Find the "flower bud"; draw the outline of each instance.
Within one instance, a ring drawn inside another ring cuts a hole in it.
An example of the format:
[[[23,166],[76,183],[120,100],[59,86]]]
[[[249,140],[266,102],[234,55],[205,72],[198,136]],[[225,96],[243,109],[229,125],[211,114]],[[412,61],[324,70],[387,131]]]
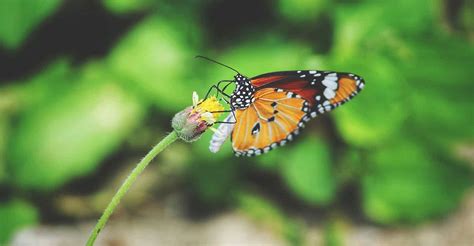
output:
[[[193,106],[188,107],[183,110],[179,112],[173,117],[172,122],[172,127],[180,138],[187,142],[195,141],[211,126],[215,123],[217,118],[221,113],[216,111],[221,111],[225,108],[218,102],[217,98],[213,96],[208,98],[205,100],[199,100],[197,95],[194,91],[193,96]]]

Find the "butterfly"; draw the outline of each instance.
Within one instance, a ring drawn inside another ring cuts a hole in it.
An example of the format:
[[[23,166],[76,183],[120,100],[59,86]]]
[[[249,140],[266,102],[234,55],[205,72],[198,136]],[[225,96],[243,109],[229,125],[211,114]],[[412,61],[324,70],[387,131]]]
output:
[[[223,80],[213,86],[229,99],[231,112],[222,123],[215,132],[211,140],[210,147],[211,152],[217,152],[225,141],[227,137],[231,136],[232,147],[236,156],[252,156],[259,155],[286,144],[294,139],[309,120],[334,109],[347,102],[361,91],[365,85],[364,79],[356,74],[342,72],[311,70],[285,71],[267,73],[249,78],[241,74],[236,70],[228,66],[208,58],[202,57],[229,68],[237,72],[233,80]],[[229,96],[224,91],[230,83],[235,83],[235,88]],[[220,83],[228,83],[223,89],[219,87]]]

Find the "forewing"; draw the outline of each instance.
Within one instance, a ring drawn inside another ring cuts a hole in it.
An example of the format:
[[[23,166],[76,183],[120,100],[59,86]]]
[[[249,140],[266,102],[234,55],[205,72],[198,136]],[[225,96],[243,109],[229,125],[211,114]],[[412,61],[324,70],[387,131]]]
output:
[[[298,95],[292,92],[274,88],[264,88],[257,91],[254,95],[255,101],[246,109],[235,111],[236,117],[236,123],[232,135],[232,146],[237,156],[243,155],[248,156],[258,155],[267,152],[292,140],[294,136],[299,133],[299,129],[304,126],[304,121],[308,119],[309,105],[307,101]]]
[[[363,79],[357,75],[349,73],[343,73],[328,71],[304,70],[299,71],[290,71],[276,72],[264,74],[251,78],[251,83],[259,90],[267,88],[277,88],[292,92],[297,94],[306,100],[310,106],[310,115],[314,117],[320,114],[331,110],[339,106],[348,101],[358,93],[364,87],[365,83]]]

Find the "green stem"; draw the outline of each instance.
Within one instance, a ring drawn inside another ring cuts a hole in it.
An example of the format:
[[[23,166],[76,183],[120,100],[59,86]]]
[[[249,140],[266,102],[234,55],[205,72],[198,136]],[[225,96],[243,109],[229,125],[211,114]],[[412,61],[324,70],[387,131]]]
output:
[[[169,145],[175,141],[178,137],[175,131],[174,131],[169,134],[156,145],[155,145],[151,151],[147,153],[145,157],[140,161],[130,174],[116,193],[98,221],[95,227],[91,233],[88,240],[86,244],[88,246],[92,246],[101,230],[103,229],[109,218],[112,214],[120,202],[123,197],[130,188],[134,182],[137,178],[154,158],[163,150]]]

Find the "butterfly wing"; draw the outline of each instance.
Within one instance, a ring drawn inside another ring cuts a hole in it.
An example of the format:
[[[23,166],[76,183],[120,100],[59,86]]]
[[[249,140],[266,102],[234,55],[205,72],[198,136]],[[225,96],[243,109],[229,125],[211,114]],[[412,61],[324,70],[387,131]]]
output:
[[[305,99],[310,105],[310,116],[315,117],[320,114],[331,110],[343,104],[348,101],[362,90],[365,84],[364,80],[360,76],[349,73],[341,73],[329,71],[303,70],[298,71],[290,71],[276,72],[264,74],[251,78],[251,82],[257,89],[272,88],[277,88],[289,91],[298,95]]]
[[[243,155],[248,156],[258,155],[269,151],[274,148],[285,144],[293,138],[310,118],[331,110],[343,104],[348,101],[362,90],[365,84],[364,80],[360,76],[349,73],[341,73],[328,71],[303,70],[305,71],[286,71],[263,74],[249,79],[256,90],[254,96],[255,100],[248,108],[235,111],[237,121],[232,134],[232,146],[237,156]]]
[[[237,156],[243,155],[248,156],[258,155],[269,151],[274,148],[285,144],[293,139],[294,135],[298,134],[300,128],[304,127],[304,121],[310,119],[307,115],[310,109],[309,104],[304,98],[292,92],[274,88],[263,88],[255,92],[254,96],[255,100],[248,108],[241,110],[236,110],[235,113],[237,120],[232,133],[232,146]]]

